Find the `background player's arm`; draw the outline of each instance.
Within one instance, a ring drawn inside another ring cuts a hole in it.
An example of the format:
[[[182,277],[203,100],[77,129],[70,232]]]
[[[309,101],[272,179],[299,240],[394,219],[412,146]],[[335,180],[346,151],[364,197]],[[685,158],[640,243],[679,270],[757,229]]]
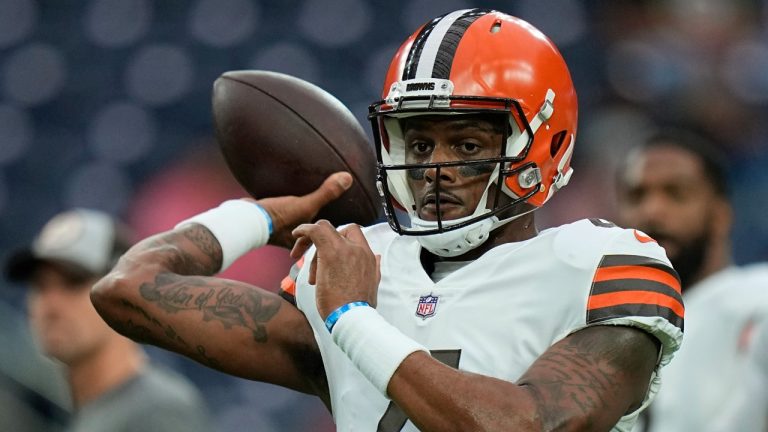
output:
[[[399,367],[387,386],[389,395],[422,431],[490,431],[507,430],[530,431],[608,431],[625,415],[640,407],[645,397],[658,355],[659,343],[656,338],[641,330],[620,326],[596,326],[584,329],[567,337],[547,350],[516,383],[457,370],[444,365],[423,352],[412,353]]]
[[[148,238],[137,244],[123,256],[113,270],[94,287],[92,299],[98,311],[111,326],[125,336],[140,342],[152,344],[182,354],[208,366],[236,376],[278,384],[325,398],[327,389],[319,351],[306,318],[301,312],[274,293],[241,282],[211,277],[221,267],[222,253],[219,243],[206,227],[196,224],[192,224]]]

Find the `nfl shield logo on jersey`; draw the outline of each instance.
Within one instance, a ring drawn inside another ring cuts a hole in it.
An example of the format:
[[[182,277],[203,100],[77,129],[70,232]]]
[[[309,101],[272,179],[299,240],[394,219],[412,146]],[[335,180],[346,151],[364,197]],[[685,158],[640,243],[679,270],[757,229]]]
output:
[[[430,294],[428,295],[419,297],[419,301],[417,306],[416,315],[420,318],[425,319],[434,315],[435,313],[439,298]]]

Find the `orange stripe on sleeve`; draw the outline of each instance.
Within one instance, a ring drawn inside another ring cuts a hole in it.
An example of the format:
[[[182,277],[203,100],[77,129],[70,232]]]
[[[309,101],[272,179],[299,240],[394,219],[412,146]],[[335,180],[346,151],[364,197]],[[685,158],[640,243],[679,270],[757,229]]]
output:
[[[681,318],[684,318],[684,307],[679,301],[667,295],[649,291],[621,291],[618,292],[594,295],[589,297],[587,308],[589,310],[626,304],[647,304],[663,306],[668,308]]]
[[[296,283],[290,276],[286,276],[281,282],[280,287],[282,291],[287,293],[293,296],[295,296],[296,292]]]
[[[650,267],[628,265],[630,266],[618,266],[598,268],[594,277],[593,282],[599,282],[624,279],[642,279],[655,281],[669,286],[677,292],[681,294],[681,286],[679,281],[668,272]]]

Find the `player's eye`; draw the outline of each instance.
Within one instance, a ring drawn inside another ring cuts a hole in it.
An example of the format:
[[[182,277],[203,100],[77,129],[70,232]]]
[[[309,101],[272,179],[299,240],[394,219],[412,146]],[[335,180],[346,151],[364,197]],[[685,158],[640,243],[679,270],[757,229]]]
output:
[[[471,155],[478,153],[481,149],[480,145],[474,142],[465,141],[461,143],[458,147],[459,151],[464,154]]]
[[[424,155],[429,153],[432,149],[432,145],[424,141],[416,141],[411,143],[411,148],[413,153],[419,155]]]

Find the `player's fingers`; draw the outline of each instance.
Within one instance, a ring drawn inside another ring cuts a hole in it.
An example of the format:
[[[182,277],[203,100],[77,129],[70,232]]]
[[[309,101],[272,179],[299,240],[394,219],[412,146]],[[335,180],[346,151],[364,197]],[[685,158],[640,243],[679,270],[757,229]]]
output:
[[[360,226],[356,224],[352,224],[347,226],[341,231],[341,235],[348,240],[356,245],[363,246],[366,250],[370,251],[370,247],[364,235]]]
[[[317,264],[318,254],[315,254],[310,264],[308,279],[309,284],[314,285],[316,284]]]
[[[320,208],[341,196],[353,183],[353,178],[350,173],[341,171],[343,172],[337,172],[326,178],[319,188],[304,197],[312,202],[314,206]]]
[[[353,227],[357,225],[355,224],[350,224],[338,230],[337,230],[342,237],[347,238],[348,238],[348,234]]]
[[[326,220],[320,220],[313,224],[302,224],[293,230],[292,234],[295,238],[306,237],[320,249],[332,244],[339,240],[340,236],[332,224]]]
[[[297,238],[290,252],[290,256],[294,259],[298,259],[305,254],[307,250],[311,247],[312,243],[311,239],[307,237],[301,237]]]

